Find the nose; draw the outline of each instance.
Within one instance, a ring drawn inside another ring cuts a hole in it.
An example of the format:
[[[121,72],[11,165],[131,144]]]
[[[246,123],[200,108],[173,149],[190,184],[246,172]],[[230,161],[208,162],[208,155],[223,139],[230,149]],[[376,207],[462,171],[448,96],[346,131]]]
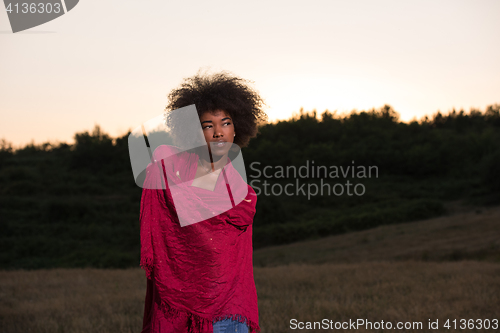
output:
[[[222,137],[223,135],[222,130],[220,126],[214,126],[214,133],[213,137],[216,138]]]

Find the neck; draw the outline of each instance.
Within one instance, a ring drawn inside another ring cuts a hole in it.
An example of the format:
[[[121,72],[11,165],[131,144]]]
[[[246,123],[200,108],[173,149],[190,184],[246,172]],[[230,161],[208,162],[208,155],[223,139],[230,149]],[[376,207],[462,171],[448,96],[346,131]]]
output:
[[[214,156],[210,154],[209,158],[200,155],[200,162],[207,170],[211,170],[212,172],[219,169],[223,168],[226,164],[228,156],[227,154],[220,156]],[[211,158],[214,160],[210,161],[210,159]]]

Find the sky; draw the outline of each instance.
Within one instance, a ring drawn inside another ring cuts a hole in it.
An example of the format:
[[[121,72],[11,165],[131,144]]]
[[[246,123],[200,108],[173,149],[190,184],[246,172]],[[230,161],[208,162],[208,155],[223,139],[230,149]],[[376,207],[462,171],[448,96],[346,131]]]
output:
[[[327,0],[305,1],[257,0],[249,1],[81,0],[76,7],[61,17],[23,32],[13,34],[4,8],[0,8],[0,138],[19,146],[29,143],[58,142],[72,143],[74,134],[91,130],[97,124],[114,138],[163,113],[169,91],[202,68],[213,72],[225,70],[250,80],[266,101],[269,120],[287,119],[302,108],[307,111],[315,109],[320,113],[327,109],[341,113],[379,108],[388,103],[399,113],[403,122],[440,112],[446,113],[453,109],[484,108],[500,101],[500,1],[399,1],[361,0],[343,1]]]

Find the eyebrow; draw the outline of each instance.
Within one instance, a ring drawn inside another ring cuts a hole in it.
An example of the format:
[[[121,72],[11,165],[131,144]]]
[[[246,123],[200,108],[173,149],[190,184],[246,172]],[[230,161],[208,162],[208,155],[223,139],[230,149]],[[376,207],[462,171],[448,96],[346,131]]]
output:
[[[201,124],[206,123],[212,123],[212,120],[205,120],[207,121],[202,121]],[[232,119],[230,117],[226,117],[221,120],[221,121],[230,120]]]

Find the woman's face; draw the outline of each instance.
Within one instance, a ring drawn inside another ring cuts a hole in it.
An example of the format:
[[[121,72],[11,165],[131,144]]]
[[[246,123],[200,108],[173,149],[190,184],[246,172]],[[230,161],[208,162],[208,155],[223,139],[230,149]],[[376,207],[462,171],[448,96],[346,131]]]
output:
[[[234,130],[234,125],[232,119],[229,114],[222,110],[216,110],[212,112],[204,112],[200,118],[200,121],[205,139],[207,143],[209,151],[213,156],[222,156],[227,154],[231,147],[234,140],[235,133]]]

